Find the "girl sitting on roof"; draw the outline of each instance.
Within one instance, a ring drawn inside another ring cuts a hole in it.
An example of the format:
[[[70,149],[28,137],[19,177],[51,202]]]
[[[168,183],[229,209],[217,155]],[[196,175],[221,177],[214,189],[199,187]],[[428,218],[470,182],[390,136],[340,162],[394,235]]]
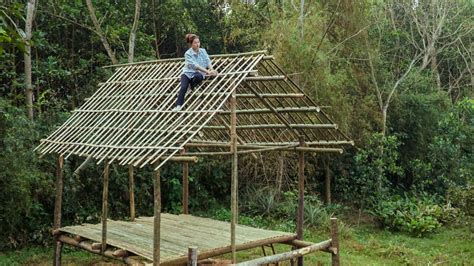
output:
[[[187,34],[185,37],[186,42],[190,48],[186,51],[185,56],[185,64],[182,71],[181,80],[181,86],[176,104],[176,106],[172,111],[180,111],[184,104],[185,95],[189,86],[191,90],[199,84],[208,76],[217,76],[217,71],[213,70],[211,61],[205,49],[200,48],[200,44],[199,37],[194,34]]]

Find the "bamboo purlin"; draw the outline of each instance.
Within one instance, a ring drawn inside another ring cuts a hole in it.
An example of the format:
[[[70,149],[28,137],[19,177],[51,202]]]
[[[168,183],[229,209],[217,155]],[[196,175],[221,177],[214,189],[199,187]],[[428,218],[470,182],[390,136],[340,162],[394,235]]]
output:
[[[73,112],[70,118],[40,143],[37,149],[41,155],[53,153],[61,155],[66,159],[72,155],[94,158],[98,164],[106,160],[110,163],[116,161],[120,164],[132,167],[143,167],[150,164],[156,164],[156,170],[173,158],[190,154],[197,156],[228,151],[230,118],[230,97],[235,91],[237,100],[236,107],[238,138],[238,145],[268,146],[251,149],[251,152],[263,152],[294,144],[299,136],[303,136],[307,143],[315,143],[306,151],[313,152],[341,151],[344,146],[352,142],[327,115],[324,108],[318,105],[305,95],[304,91],[291,80],[265,51],[211,56],[214,67],[220,74],[212,79],[206,80],[191,92],[187,93],[184,108],[178,112],[172,112],[180,88],[179,79],[184,62],[183,58],[159,60],[110,66],[114,71],[108,80],[98,85],[98,89],[91,97],[87,98],[82,106]],[[189,152],[181,153],[185,147],[189,147]],[[192,147],[191,143],[201,143]]]

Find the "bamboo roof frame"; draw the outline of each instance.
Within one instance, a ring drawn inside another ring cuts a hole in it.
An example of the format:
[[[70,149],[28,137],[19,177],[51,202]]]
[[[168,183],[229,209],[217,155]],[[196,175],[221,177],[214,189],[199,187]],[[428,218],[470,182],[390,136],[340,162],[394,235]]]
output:
[[[72,116],[39,144],[37,149],[41,155],[55,153],[67,158],[71,155],[95,158],[98,165],[106,159],[110,163],[116,161],[120,164],[141,167],[150,164],[156,164],[156,171],[166,162],[176,157],[215,155],[229,155],[230,139],[230,98],[234,91],[238,100],[236,105],[238,140],[237,147],[240,153],[250,153],[280,150],[297,150],[300,136],[305,138],[306,150],[312,152],[342,152],[345,145],[353,145],[353,141],[348,138],[328,116],[323,107],[318,105],[305,95],[304,91],[278,66],[272,56],[267,55],[265,50],[245,53],[211,56],[214,67],[220,74],[215,78],[205,81],[192,92],[187,94],[186,102],[182,111],[176,112],[171,111],[174,106],[179,88],[179,78],[184,61],[182,58],[167,59],[107,66],[115,70],[107,81],[99,84],[98,89],[82,106],[72,112]]]

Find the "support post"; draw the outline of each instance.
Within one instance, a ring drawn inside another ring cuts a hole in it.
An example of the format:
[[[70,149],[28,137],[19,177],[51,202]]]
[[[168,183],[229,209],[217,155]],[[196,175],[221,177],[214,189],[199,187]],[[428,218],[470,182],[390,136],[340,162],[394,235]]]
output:
[[[154,176],[154,223],[153,252],[153,266],[160,265],[160,235],[161,213],[161,193],[160,174],[160,170],[156,170]]]
[[[339,253],[340,255],[339,244],[339,239],[338,224],[337,218],[331,218],[331,238],[332,238],[330,250],[332,251],[332,266],[339,266],[340,264],[340,260]]]
[[[189,200],[189,163],[187,162],[183,162],[182,165],[183,169],[182,176],[182,213],[185,214],[189,214],[189,208],[188,210],[189,203],[188,198]],[[183,150],[184,154],[185,150]]]
[[[62,204],[63,186],[64,186],[63,181],[63,173],[64,159],[62,155],[59,155],[57,160],[56,177],[56,195],[55,202],[54,215],[53,232],[61,227]],[[53,265],[57,266],[61,265],[62,242],[58,238],[57,233],[54,237],[55,241],[54,260]]]
[[[304,212],[304,185],[305,187],[304,180],[304,163],[305,165],[304,156],[304,151],[299,151],[298,154],[299,161],[298,162],[298,199],[297,222],[297,240],[303,240],[303,232]],[[297,266],[303,266],[303,257],[298,257],[297,262],[298,260]],[[304,145],[304,136],[299,137],[300,146],[303,147]]]
[[[106,159],[105,163],[103,175],[103,189],[102,220],[102,241],[101,252],[104,253],[106,249],[107,243],[107,228],[108,206],[108,187],[109,181],[110,167],[108,159],[107,161]]]
[[[197,248],[196,246],[192,246],[188,248],[188,261],[187,265],[190,266],[197,266],[198,259]]]
[[[326,204],[331,204],[331,175],[329,165],[329,161],[327,156],[326,155],[323,161],[324,162],[325,174],[325,198]]]
[[[130,206],[130,217],[131,221],[135,221],[135,210],[134,191],[134,169],[133,165],[129,165],[128,167],[129,179],[129,188]]]
[[[237,196],[238,186],[238,167],[237,140],[236,123],[237,125],[236,108],[236,91],[234,90],[231,97],[231,130],[230,134],[231,140],[232,164],[231,183],[231,211],[232,215],[231,220],[231,241],[232,259],[232,263],[236,264],[236,226],[238,219],[238,200]]]

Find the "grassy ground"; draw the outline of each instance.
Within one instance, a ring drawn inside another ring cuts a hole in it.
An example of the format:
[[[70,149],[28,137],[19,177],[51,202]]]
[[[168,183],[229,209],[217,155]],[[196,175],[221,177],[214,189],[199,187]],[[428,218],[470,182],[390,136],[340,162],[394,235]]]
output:
[[[341,261],[343,265],[474,265],[474,230],[472,223],[442,228],[436,233],[424,238],[418,238],[400,233],[394,233],[379,229],[368,223],[363,225],[351,227],[347,226],[342,228],[343,238],[341,242]],[[51,265],[53,249],[45,247],[32,247],[15,251],[0,253],[0,265]],[[70,247],[66,246],[63,252],[63,264],[68,265],[120,265],[115,261],[110,260]],[[313,253],[305,258],[305,265],[330,265],[330,255],[326,253]],[[310,229],[306,231],[305,240],[316,242],[329,238],[328,233]],[[262,252],[260,248],[239,252],[239,261],[261,256]],[[290,250],[284,245],[279,245],[275,248],[281,252]]]

